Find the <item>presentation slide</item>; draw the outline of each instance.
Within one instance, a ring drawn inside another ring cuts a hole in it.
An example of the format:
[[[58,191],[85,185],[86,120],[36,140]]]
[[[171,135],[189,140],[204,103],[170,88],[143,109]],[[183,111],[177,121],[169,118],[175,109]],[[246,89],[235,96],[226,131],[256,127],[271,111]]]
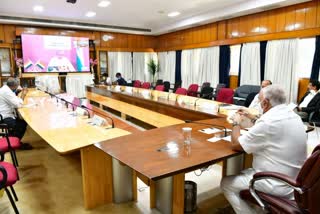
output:
[[[90,72],[89,55],[89,39],[87,38],[60,36],[38,35],[22,34],[22,47],[24,66],[24,72]]]

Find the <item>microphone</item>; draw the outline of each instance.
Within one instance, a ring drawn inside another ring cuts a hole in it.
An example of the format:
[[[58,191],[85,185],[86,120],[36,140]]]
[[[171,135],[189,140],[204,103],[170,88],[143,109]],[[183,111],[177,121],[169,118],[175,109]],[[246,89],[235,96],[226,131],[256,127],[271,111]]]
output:
[[[169,100],[171,92],[168,92],[167,100]]]
[[[208,123],[204,123],[190,120],[185,120],[186,123],[192,123],[206,125],[215,127],[220,128],[222,128],[224,131],[224,135],[226,138],[227,134],[227,130],[225,126],[217,125]]]
[[[71,104],[73,112],[74,110],[74,108],[73,103],[72,103],[68,101],[63,98],[59,98],[61,99],[61,101],[65,102],[66,107],[67,109],[69,105],[67,104]]]
[[[88,118],[90,118],[90,114],[89,110],[86,106],[82,105],[80,107],[85,110],[86,110],[86,111],[88,114]]]
[[[195,106],[197,106],[196,102],[197,104],[197,101],[201,98],[197,98],[196,100],[195,98],[194,105]]]
[[[81,108],[86,109],[88,112],[89,113],[89,111],[94,111],[92,112],[100,113],[93,110],[94,109],[89,109],[89,108],[83,105],[81,105]],[[111,120],[112,124],[111,123],[113,129],[115,126],[114,127],[114,122],[113,118],[105,115],[102,116],[106,117]],[[89,119],[90,118],[90,114],[87,115],[89,115]]]

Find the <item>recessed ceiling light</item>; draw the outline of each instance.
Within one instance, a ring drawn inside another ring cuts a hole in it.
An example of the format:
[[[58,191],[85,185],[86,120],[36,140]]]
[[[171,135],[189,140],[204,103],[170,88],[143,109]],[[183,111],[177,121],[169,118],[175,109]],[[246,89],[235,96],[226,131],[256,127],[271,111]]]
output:
[[[33,7],[33,11],[36,12],[43,12],[43,6],[37,5]]]
[[[176,11],[174,12],[172,12],[168,14],[168,17],[174,17],[180,15],[180,12]]]
[[[104,1],[100,1],[98,4],[99,7],[108,7],[111,3],[112,2],[106,1],[102,0]]]
[[[85,15],[88,17],[92,17],[96,16],[96,13],[92,11],[88,11]]]

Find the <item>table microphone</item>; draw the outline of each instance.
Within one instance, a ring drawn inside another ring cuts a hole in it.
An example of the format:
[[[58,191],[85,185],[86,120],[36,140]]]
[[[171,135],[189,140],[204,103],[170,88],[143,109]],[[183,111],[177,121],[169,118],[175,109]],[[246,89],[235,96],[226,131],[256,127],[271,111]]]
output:
[[[90,118],[90,114],[89,111],[92,111],[96,113],[100,113],[96,111],[95,111],[92,109],[90,109],[84,105],[81,105],[80,107],[86,110],[87,110],[89,116],[87,117]],[[112,124],[111,123],[113,129],[114,127],[115,129],[114,122],[113,118],[105,115],[102,116],[106,117],[111,120]]]
[[[204,123],[190,120],[185,120],[186,123],[191,123],[205,125],[211,126],[224,129],[224,135],[226,138],[227,134],[227,130],[225,126],[217,125],[208,123]]]

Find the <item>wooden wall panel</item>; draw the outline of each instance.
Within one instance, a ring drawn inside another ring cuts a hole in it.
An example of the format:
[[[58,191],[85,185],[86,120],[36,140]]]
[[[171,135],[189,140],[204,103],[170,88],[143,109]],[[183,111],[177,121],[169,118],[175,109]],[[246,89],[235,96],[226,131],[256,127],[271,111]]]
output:
[[[306,8],[305,5],[300,5],[296,6],[296,12],[295,10],[296,15],[295,16],[295,30],[298,30],[305,29],[306,12]]]
[[[13,43],[13,41],[16,37],[15,33],[16,27],[15,25],[4,25],[4,42],[7,43]]]
[[[316,27],[317,19],[317,2],[315,1],[311,1],[313,2],[307,3],[305,5],[305,28],[312,28]]]
[[[5,38],[4,35],[4,25],[0,25],[0,41],[1,39],[4,43]]]
[[[286,8],[285,21],[285,31],[294,31],[295,29],[295,20],[296,16],[295,11],[295,6],[291,6]]]
[[[219,23],[218,21],[217,34],[217,39],[219,40],[223,40],[227,38],[227,24],[226,26],[227,21],[220,21]]]
[[[232,75],[231,75],[229,79],[230,81],[230,86],[229,87],[233,89],[236,89],[238,86],[238,76]]]
[[[298,100],[299,102],[305,93],[306,93],[308,86],[310,80],[306,78],[301,78],[303,79],[299,79],[298,94]]]

